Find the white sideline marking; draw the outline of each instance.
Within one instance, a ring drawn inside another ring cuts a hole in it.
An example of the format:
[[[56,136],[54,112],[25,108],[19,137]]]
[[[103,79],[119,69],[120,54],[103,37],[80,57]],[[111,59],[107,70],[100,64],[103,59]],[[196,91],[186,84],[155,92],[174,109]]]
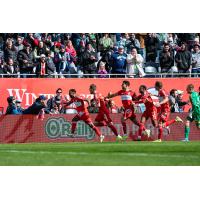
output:
[[[0,150],[0,154],[1,152],[10,153],[16,153],[33,154],[52,154],[69,155],[103,155],[107,152],[97,153],[79,152],[61,152],[43,151],[29,151],[11,150]],[[160,157],[166,157],[183,158],[188,156],[182,155],[177,155],[163,154],[145,153],[128,153],[130,152],[124,153],[120,153],[120,152],[118,153],[109,153],[112,155],[116,155],[133,156],[140,156],[147,157],[145,156]],[[200,156],[196,155],[190,155],[189,157],[195,158],[199,158]]]

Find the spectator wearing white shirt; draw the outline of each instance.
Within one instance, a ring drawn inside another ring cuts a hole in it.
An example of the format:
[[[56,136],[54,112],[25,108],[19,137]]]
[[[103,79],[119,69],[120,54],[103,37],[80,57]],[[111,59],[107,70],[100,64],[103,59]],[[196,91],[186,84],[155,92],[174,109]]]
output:
[[[194,47],[194,52],[192,54],[192,75],[193,73],[195,77],[196,76],[195,73],[200,73],[200,48],[199,44],[195,44]]]

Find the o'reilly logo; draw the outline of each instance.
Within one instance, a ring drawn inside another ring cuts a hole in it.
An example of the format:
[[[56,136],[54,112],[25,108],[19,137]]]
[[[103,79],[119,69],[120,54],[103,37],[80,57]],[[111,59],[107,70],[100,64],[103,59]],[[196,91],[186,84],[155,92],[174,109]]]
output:
[[[65,118],[61,117],[57,118],[49,118],[45,125],[45,132],[48,137],[52,139],[63,138],[68,138],[72,137],[71,130],[71,123],[67,121],[66,120]],[[78,138],[85,138],[89,140],[93,139],[95,136],[95,134],[93,130],[87,125],[83,122],[81,122],[81,121],[77,123],[77,127],[75,136],[73,137]]]

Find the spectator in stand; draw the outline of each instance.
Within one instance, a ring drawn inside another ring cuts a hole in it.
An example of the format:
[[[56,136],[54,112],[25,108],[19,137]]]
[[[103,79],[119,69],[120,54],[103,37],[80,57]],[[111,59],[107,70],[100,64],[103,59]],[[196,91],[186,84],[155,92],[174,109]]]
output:
[[[177,90],[176,89],[172,89],[170,92],[169,98],[170,110],[172,113],[177,112],[179,112],[179,109],[178,104],[176,100],[177,96]]]
[[[156,62],[157,53],[159,42],[159,41],[155,33],[148,33],[145,39],[146,55],[146,62],[151,62],[152,64]]]
[[[140,33],[136,35],[136,38],[137,36],[140,44],[139,54],[142,55],[143,59],[144,57],[144,62],[146,60],[145,49],[145,40],[146,34],[144,33]]]
[[[62,93],[63,92],[61,88],[58,88],[56,91],[56,95],[48,100],[47,103],[48,110],[52,110],[53,109],[53,105],[55,104],[59,101],[62,103],[63,100]]]
[[[185,108],[185,105],[189,104],[190,101],[189,100],[187,101],[183,101],[183,91],[179,90],[177,90],[177,94],[176,101],[177,103],[179,108],[179,112],[184,112]]]
[[[107,78],[108,76],[107,77],[107,72],[105,68],[105,63],[101,61],[99,65],[99,69],[98,72],[99,76],[97,77],[102,78]]]
[[[188,73],[191,65],[191,53],[188,51],[185,43],[182,43],[181,46],[180,50],[179,50],[175,56],[175,60],[177,64],[178,72],[181,73]]]
[[[174,56],[172,51],[170,51],[170,47],[168,43],[165,43],[162,51],[160,52],[159,61],[161,69],[161,73],[168,73],[171,69],[171,68],[174,64]]]
[[[1,73],[0,77],[2,77],[3,78],[5,73],[6,73],[5,67],[3,63],[3,59],[1,57],[0,59],[0,75]]]
[[[110,38],[108,33],[105,33],[103,37],[99,39],[101,40],[99,41],[100,47],[100,51],[103,52],[104,52],[111,49],[112,47],[113,49],[113,42],[111,38]]]
[[[127,74],[129,74],[129,77],[132,78],[135,76],[141,77],[145,76],[145,74],[143,68],[143,57],[139,54],[137,53],[137,49],[135,48],[134,47],[131,51],[131,53],[127,55],[126,62],[127,60]]]
[[[46,57],[44,54],[41,54],[39,62],[36,68],[36,73],[37,77],[43,78],[45,77],[52,78],[55,73],[56,70],[54,66],[49,64],[49,61],[47,64]],[[48,76],[45,76],[46,75]]]
[[[138,39],[137,40],[134,33],[131,33],[129,39],[128,41],[127,39],[126,45],[127,49],[127,53],[128,53],[132,50],[131,49],[135,48],[138,52],[140,49],[140,43]]]
[[[43,95],[40,95],[35,101],[33,104],[23,111],[23,114],[30,114],[37,115],[42,111],[40,110],[44,109],[44,111],[46,114],[50,114],[50,112],[47,107],[46,102],[47,98]]]
[[[85,52],[83,53],[82,60],[83,70],[84,74],[96,74],[97,72],[97,68],[96,64],[97,60],[97,55],[93,48],[92,47],[92,46],[89,42],[86,46]],[[84,77],[89,77],[91,78],[96,76],[92,75],[94,76],[88,75],[90,76],[86,76]]]
[[[25,109],[21,107],[21,101],[20,100],[16,100],[15,102],[17,109],[19,113],[22,113]]]
[[[12,77],[17,77],[19,76],[15,74],[19,74],[19,67],[15,64],[14,63],[12,58],[8,58],[8,60],[4,68],[5,72],[7,75],[4,77],[14,78]]]
[[[22,78],[26,78],[27,76],[24,74],[29,74],[34,73],[34,69],[33,56],[33,52],[32,52],[30,44],[28,44],[26,43],[23,50],[20,50],[18,53],[18,57],[17,57],[19,65],[20,74]]]
[[[192,72],[193,76],[200,76],[200,75],[194,75],[197,73],[199,73],[200,74],[200,48],[199,44],[195,44],[194,47],[194,52],[192,54]]]
[[[16,65],[17,63],[17,52],[15,47],[14,47],[12,39],[8,38],[10,39],[7,39],[6,44],[6,46],[4,50],[4,58],[5,62],[8,62],[8,59],[11,58],[12,58],[13,61]]]
[[[42,54],[46,55],[47,50],[45,45],[42,40],[41,42],[40,40],[38,47],[35,47],[34,52],[34,58],[36,62],[39,61],[40,57]]]
[[[31,45],[29,46],[33,49],[35,49],[36,45],[37,47],[39,42],[38,39],[34,38],[34,37],[33,33],[28,33],[27,37],[23,40],[23,44],[24,46]]]
[[[17,53],[24,48],[23,42],[23,38],[21,36],[17,36],[17,40],[15,44],[15,48],[17,52]]]
[[[68,40],[66,44],[66,52],[70,54],[70,56],[72,56],[75,61],[77,55],[76,50],[75,50],[71,41],[72,40]]]
[[[14,101],[16,101],[14,96],[10,96],[7,98],[8,106],[6,111],[6,115],[11,114],[15,115],[22,114],[22,112],[21,111],[17,109],[16,102]]]
[[[122,74],[126,74],[126,62],[127,54],[124,53],[124,48],[125,47],[121,46],[119,47],[117,52],[112,54],[112,73],[115,74],[120,74],[113,77],[123,77],[125,76]]]

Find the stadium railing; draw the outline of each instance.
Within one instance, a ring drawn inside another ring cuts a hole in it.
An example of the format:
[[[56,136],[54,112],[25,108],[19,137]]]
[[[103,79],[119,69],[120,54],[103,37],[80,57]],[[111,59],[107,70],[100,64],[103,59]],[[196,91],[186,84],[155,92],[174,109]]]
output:
[[[104,75],[107,76],[104,78],[147,78],[167,78],[188,77],[195,78],[200,77],[200,73],[154,73],[150,74],[150,73],[143,77],[138,77],[138,75],[134,74],[108,74]],[[50,74],[46,74],[42,77],[45,78],[89,78],[87,77],[94,78],[101,78],[102,75],[98,74],[54,74],[48,75]],[[35,74],[0,74],[0,78],[22,78],[26,76],[28,78],[37,78],[37,75]]]

